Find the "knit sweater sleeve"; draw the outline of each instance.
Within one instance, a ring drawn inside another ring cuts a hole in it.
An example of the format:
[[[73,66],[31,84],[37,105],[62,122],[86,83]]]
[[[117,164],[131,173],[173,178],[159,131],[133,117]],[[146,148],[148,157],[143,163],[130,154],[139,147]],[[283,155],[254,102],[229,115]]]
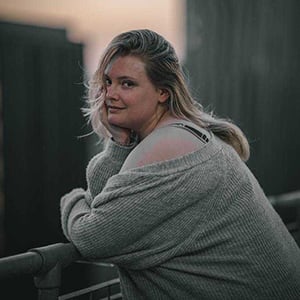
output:
[[[101,192],[108,179],[115,174],[118,173],[124,161],[135,145],[134,143],[128,146],[122,146],[118,145],[111,140],[108,140],[103,151],[93,157],[89,163],[86,171],[88,187],[86,191],[81,188],[76,188],[62,197],[60,202],[61,218],[62,230],[67,239],[71,241],[68,226],[69,215],[75,207],[83,213],[89,212],[91,208],[91,204],[94,197]]]
[[[128,155],[135,146],[137,142],[133,142],[130,146],[121,146],[115,143],[111,140],[108,140],[103,151],[97,155],[92,158],[89,163],[86,170],[86,175],[88,190],[91,196],[91,199],[93,199],[101,192],[107,181],[111,177],[119,172],[124,162]]]

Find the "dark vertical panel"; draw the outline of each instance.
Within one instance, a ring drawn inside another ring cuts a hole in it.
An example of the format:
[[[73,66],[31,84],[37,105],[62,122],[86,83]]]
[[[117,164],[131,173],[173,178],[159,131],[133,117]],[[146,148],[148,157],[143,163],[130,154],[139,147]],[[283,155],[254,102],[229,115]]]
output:
[[[3,89],[4,149],[5,229],[5,255],[25,251],[30,248],[64,240],[61,232],[59,214],[59,201],[61,196],[72,188],[85,185],[86,148],[85,140],[78,140],[77,136],[83,134],[82,129],[84,122],[80,109],[82,105],[83,85],[79,83],[82,79],[82,45],[68,42],[64,31],[16,24],[0,23],[1,59],[1,78]]]
[[[77,136],[84,133],[82,129],[84,122],[80,109],[82,105],[83,86],[80,82],[82,78],[82,45],[69,43],[66,38],[64,30],[55,30],[46,28],[6,23],[0,23],[0,62],[3,110],[1,116],[3,124],[4,194],[4,228],[4,255],[10,255],[23,252],[33,247],[37,247],[65,240],[61,231],[59,213],[59,201],[61,196],[75,186],[85,186],[86,146],[86,139],[78,140]],[[3,294],[9,295],[9,299],[33,299],[37,298],[36,290],[31,276],[24,276],[4,283],[1,290]]]
[[[3,147],[4,149],[3,142],[3,106],[2,87],[2,83],[0,80],[0,256],[1,258],[4,254],[4,162]],[[0,68],[0,79],[1,77],[1,66]],[[0,50],[0,58],[1,56],[1,48]]]
[[[41,125],[43,129],[42,142],[43,147],[42,151],[43,153],[41,163],[44,174],[42,196],[45,200],[43,204],[43,223],[48,229],[53,239],[58,236],[57,232],[61,232],[59,218],[59,200],[62,195],[78,185],[84,187],[85,183],[84,177],[84,173],[86,161],[85,144],[86,140],[80,139],[77,137],[83,133],[82,129],[84,122],[80,109],[82,106],[82,84],[81,63],[78,59],[81,55],[82,48],[72,45],[72,47],[57,49],[43,49],[40,60],[46,62],[41,73],[41,99],[42,103],[41,112]],[[57,79],[53,82],[48,80],[50,74]],[[49,164],[49,157],[53,158]],[[50,241],[45,240],[46,244]]]
[[[300,78],[299,53],[300,47],[299,22],[300,2],[296,0],[255,0],[251,1],[229,0],[220,1],[216,0],[187,0],[187,22],[188,50],[186,63],[191,79],[191,86],[194,91],[194,95],[203,103],[205,107],[210,106],[219,116],[232,118],[246,133],[251,143],[252,155],[248,164],[260,181],[267,194],[276,194],[295,190],[300,188],[299,181],[300,176],[299,167],[300,140],[295,137],[300,128],[299,116],[300,112],[300,99],[299,82]]]
[[[4,172],[5,206],[5,216],[6,220],[5,237],[5,241],[8,248],[11,246],[17,249],[23,244],[32,244],[36,236],[36,231],[39,226],[35,226],[30,217],[37,214],[35,212],[36,207],[35,202],[38,196],[40,186],[34,181],[40,174],[39,164],[40,156],[38,143],[40,134],[37,120],[39,113],[39,106],[34,104],[35,95],[35,90],[33,87],[35,80],[34,72],[28,71],[35,68],[35,63],[27,48],[23,49],[16,44],[2,45],[3,54],[2,61],[3,73],[2,81],[3,85],[4,129],[4,156],[5,168]]]

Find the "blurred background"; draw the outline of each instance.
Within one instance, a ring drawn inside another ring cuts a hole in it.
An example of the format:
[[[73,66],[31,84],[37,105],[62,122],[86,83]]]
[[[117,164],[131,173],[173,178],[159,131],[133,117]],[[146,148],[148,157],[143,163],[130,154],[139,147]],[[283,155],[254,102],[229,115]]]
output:
[[[84,0],[0,0],[0,257],[25,251],[30,248],[65,241],[60,229],[59,210],[59,198],[75,186],[85,187],[85,170],[87,162],[99,149],[94,136],[78,138],[91,131],[80,110],[84,103],[84,82],[96,69],[99,57],[106,44],[117,34],[130,29],[149,28],[165,36],[174,46],[189,78],[189,85],[194,96],[208,109],[220,116],[232,119],[240,126],[249,139],[252,153],[248,165],[260,182],[267,195],[275,195],[300,190],[300,138],[300,70],[299,66],[300,40],[300,1],[296,0],[129,0]],[[296,211],[280,211],[284,219],[294,218]]]

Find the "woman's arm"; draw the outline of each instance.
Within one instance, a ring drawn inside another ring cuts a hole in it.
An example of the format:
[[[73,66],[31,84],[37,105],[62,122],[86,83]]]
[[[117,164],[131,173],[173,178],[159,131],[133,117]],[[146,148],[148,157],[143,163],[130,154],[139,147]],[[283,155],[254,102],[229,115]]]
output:
[[[76,188],[62,197],[61,200],[61,221],[64,234],[70,240],[67,227],[67,217],[70,211],[72,211],[75,205],[80,206],[81,212],[88,212],[91,208],[91,204],[95,196],[101,192],[107,181],[110,177],[118,173],[123,163],[127,156],[134,147],[134,143],[128,146],[121,146],[110,140],[108,140],[106,145],[104,151],[92,158],[87,168],[87,177],[88,189],[86,192],[81,188]]]
[[[88,189],[91,195],[91,199],[94,199],[101,192],[107,181],[111,177],[119,172],[124,162],[128,155],[136,145],[136,143],[134,140],[129,146],[124,146],[120,145],[109,139],[105,145],[104,151],[93,157],[89,163],[86,170],[86,174]]]
[[[62,206],[62,213],[65,217],[67,234],[84,257],[104,260],[121,265],[133,266],[137,268],[149,263],[149,253],[164,253],[167,257],[182,242],[194,227],[191,223],[200,221],[206,209],[200,211],[195,208],[200,199],[209,193],[208,189],[213,189],[217,183],[220,175],[215,166],[210,169],[210,175],[207,179],[207,173],[201,168],[194,168],[192,164],[186,164],[183,158],[181,162],[169,160],[167,165],[155,164],[151,166],[146,165],[135,169],[129,168],[109,178],[101,192],[94,198],[90,208],[79,201],[69,210]],[[205,206],[205,200],[200,204]],[[190,216],[196,213],[196,218]],[[207,184],[202,185],[202,180]]]
[[[70,209],[67,202],[62,202],[62,216],[65,223],[64,227],[67,235],[84,257],[96,259],[101,259],[120,264],[131,263],[140,257],[146,257],[148,251],[158,252],[168,250],[178,243],[178,239],[185,234],[184,225],[188,219],[182,219],[177,215],[193,204],[194,199],[189,199],[191,203],[187,201],[177,202],[177,198],[186,176],[183,172],[167,175],[158,173],[125,172],[111,177],[102,191],[93,201],[91,208],[87,206],[84,200],[77,201]],[[168,231],[168,236],[162,233]]]

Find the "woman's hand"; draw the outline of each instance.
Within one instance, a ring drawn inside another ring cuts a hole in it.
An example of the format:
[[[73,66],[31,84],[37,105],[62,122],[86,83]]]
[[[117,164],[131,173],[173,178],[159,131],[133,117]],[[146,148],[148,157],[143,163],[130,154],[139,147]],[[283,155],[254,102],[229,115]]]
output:
[[[120,127],[112,124],[108,122],[108,118],[107,107],[105,103],[105,101],[103,101],[100,107],[100,118],[102,123],[105,127],[110,133],[112,137],[113,140],[117,143],[123,145],[129,145],[131,141],[130,142],[131,134],[131,130],[129,129]]]

